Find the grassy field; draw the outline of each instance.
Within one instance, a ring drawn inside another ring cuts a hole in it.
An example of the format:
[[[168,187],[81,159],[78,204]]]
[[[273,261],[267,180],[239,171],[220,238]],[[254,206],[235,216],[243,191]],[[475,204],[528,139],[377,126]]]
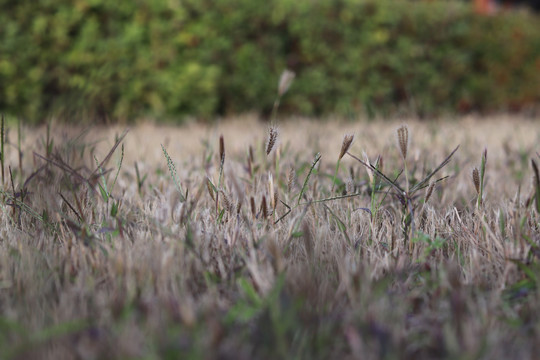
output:
[[[540,303],[537,281],[540,271],[540,186],[536,166],[540,161],[540,129],[537,121],[505,117],[428,122],[405,121],[371,122],[309,121],[305,119],[288,119],[275,128],[249,117],[204,125],[192,124],[177,128],[140,123],[125,133],[121,127],[86,130],[54,126],[35,129],[6,126],[3,144],[0,243],[0,359],[9,359],[413,359],[454,358],[463,359],[532,358],[540,353]]]

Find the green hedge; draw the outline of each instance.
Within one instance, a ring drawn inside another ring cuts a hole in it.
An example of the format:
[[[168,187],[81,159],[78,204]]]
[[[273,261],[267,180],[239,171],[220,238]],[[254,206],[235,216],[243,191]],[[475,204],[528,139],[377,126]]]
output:
[[[280,72],[287,66],[297,72],[297,78],[282,103],[282,112],[316,116],[328,114],[353,115],[369,113],[389,114],[404,108],[422,115],[432,115],[444,112],[519,110],[540,102],[540,29],[538,16],[522,13],[503,13],[496,16],[482,17],[473,14],[469,5],[459,2],[425,2],[370,0],[266,0],[147,0],[116,2],[101,0],[0,1],[0,111],[37,123],[52,114],[70,119],[105,117],[128,120],[137,117],[180,118],[185,115],[210,118],[219,114],[234,114],[249,111],[268,112],[272,105]]]

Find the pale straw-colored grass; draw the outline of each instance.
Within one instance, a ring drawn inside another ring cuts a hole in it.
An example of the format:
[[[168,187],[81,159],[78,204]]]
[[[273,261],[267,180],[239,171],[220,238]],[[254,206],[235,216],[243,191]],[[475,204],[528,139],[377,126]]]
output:
[[[23,203],[17,193],[22,182],[15,171],[14,186],[5,184],[0,215],[0,355],[2,359],[197,358],[332,358],[355,359],[404,358],[534,358],[540,311],[536,281],[540,218],[534,205],[536,183],[530,161],[538,158],[540,131],[536,121],[501,116],[491,119],[469,118],[430,122],[406,121],[408,132],[398,131],[400,147],[395,146],[396,131],[405,121],[346,122],[333,119],[318,121],[294,118],[279,121],[280,139],[269,150],[268,124],[248,116],[207,125],[158,126],[147,123],[132,127],[123,141],[125,152],[118,178],[112,187],[120,158],[118,151],[103,168],[113,170],[103,176],[109,196],[78,181],[78,177],[51,163],[36,173],[29,182]],[[82,177],[92,174],[97,159],[104,159],[123,128],[94,128],[83,138],[69,143],[82,130],[53,127],[56,162],[63,161]],[[389,185],[351,156],[339,154],[337,177],[343,185],[332,191],[339,145],[349,153],[382,171],[402,186],[406,179],[400,173],[406,160],[411,188],[437,167],[458,144],[460,149],[423,190],[411,197],[406,213]],[[45,154],[44,129],[24,129],[24,180],[46,162],[32,153]],[[489,161],[486,165],[482,206],[476,206],[478,194],[471,174],[485,148],[489,149]],[[403,230],[411,209],[416,230],[406,244]],[[6,153],[6,165],[18,164],[17,150],[10,146]],[[354,142],[344,141],[344,134],[355,133]],[[280,161],[267,161],[272,151]],[[175,172],[181,192],[170,174]],[[137,183],[142,176],[147,176],[142,186]]]

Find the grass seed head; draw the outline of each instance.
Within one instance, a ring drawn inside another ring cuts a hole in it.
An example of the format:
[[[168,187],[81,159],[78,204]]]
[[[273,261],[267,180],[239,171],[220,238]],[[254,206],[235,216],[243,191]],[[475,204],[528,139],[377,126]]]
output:
[[[225,208],[228,212],[232,212],[233,208],[233,204],[229,197],[227,195],[222,189],[221,191],[221,195],[223,199],[223,203]]]
[[[296,175],[295,170],[292,166],[289,171],[287,185],[287,189],[289,193],[291,192],[296,183]]]
[[[404,159],[406,159],[408,150],[409,142],[409,133],[407,125],[403,125],[397,129],[397,136],[399,148]]]
[[[221,165],[223,165],[225,161],[225,151],[224,140],[223,135],[221,135],[219,141],[219,149],[220,159]]]
[[[351,176],[346,183],[346,193],[349,194],[353,194],[355,190],[354,182]]]
[[[472,171],[472,177],[475,188],[478,194],[480,193],[480,177],[478,168],[474,168]]]
[[[426,203],[427,203],[432,195],[435,186],[435,182],[431,181],[426,191],[425,202]]]
[[[268,209],[267,205],[266,196],[263,195],[262,200],[261,206],[261,210],[263,218],[267,218],[268,216]]]
[[[354,135],[352,134],[348,134],[344,136],[340,153],[338,160],[341,160],[343,157],[347,152],[352,144],[352,143],[354,139]]]
[[[238,215],[240,214],[243,203],[243,202],[239,200],[236,205],[236,214]]]
[[[207,179],[206,183],[208,192],[210,195],[213,201],[215,201],[215,198],[214,191],[211,184],[209,179],[207,177]]]
[[[250,199],[250,203],[252,215],[255,219],[256,216],[256,208],[255,201],[253,196],[251,196]]]
[[[278,130],[276,127],[272,126],[269,130],[269,136],[267,145],[266,149],[266,153],[268,156],[273,149],[277,141],[278,135]]]
[[[284,95],[288,90],[294,79],[296,75],[293,71],[287,69],[282,72],[278,85],[278,96],[280,97]]]

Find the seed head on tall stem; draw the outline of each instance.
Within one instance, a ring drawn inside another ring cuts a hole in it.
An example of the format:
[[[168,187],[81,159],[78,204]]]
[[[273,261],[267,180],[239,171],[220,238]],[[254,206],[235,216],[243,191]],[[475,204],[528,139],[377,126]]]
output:
[[[406,188],[407,194],[409,191],[409,176],[407,166],[407,156],[409,144],[409,133],[407,125],[403,125],[397,129],[397,136],[398,144],[401,154],[403,158],[404,165],[404,169],[406,181]]]
[[[276,126],[271,126],[269,130],[269,135],[266,149],[266,153],[268,156],[273,149],[277,141],[278,135],[279,134],[278,130]]]
[[[352,134],[346,134],[343,139],[343,140],[340,152],[336,166],[336,168],[332,184],[332,191],[334,190],[335,182],[337,177],[337,173],[338,173],[341,160],[347,152],[351,146],[354,139],[354,135]]]

